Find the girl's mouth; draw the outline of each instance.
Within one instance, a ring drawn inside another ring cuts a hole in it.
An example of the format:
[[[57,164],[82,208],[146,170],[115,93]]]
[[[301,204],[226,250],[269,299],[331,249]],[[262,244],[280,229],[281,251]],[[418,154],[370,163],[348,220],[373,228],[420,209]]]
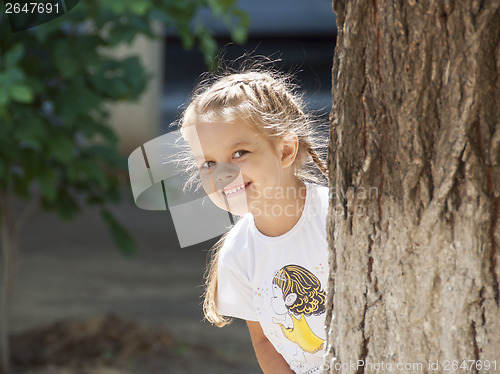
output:
[[[251,182],[247,182],[247,183],[236,185],[228,186],[224,187],[223,192],[223,194],[229,197],[235,196],[240,194],[247,190]]]

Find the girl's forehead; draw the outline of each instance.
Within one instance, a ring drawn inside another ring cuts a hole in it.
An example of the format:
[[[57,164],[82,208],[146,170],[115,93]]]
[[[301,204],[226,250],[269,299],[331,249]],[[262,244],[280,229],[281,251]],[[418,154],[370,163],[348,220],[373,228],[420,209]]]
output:
[[[196,148],[203,147],[224,147],[240,145],[249,145],[258,143],[267,138],[265,135],[248,125],[243,123],[233,122],[209,122],[191,125],[184,128],[184,132],[187,139],[191,146]]]
[[[190,128],[194,128],[200,131],[204,130],[209,131],[219,131],[226,132],[239,131],[243,131],[251,133],[260,133],[256,127],[256,125],[253,125],[244,120],[225,120],[222,118],[216,119],[218,120],[202,121],[196,122],[186,127]]]

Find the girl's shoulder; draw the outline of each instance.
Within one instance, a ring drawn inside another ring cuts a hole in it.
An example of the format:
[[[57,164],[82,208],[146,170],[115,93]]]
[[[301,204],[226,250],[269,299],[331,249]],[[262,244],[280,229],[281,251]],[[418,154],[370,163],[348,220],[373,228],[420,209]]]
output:
[[[307,188],[307,192],[311,198],[309,200],[311,205],[320,206],[324,210],[328,211],[329,201],[329,188],[326,186],[310,183],[306,183]]]
[[[314,183],[309,182],[305,182],[305,183],[307,187],[307,191],[312,191],[316,193],[323,198],[328,197],[329,193],[329,187],[327,186],[322,185]]]

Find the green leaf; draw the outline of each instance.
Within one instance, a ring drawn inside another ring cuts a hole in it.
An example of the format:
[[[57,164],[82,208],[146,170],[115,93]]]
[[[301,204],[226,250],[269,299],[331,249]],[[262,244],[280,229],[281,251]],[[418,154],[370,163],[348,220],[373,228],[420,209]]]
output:
[[[50,148],[49,151],[52,156],[58,161],[66,165],[73,156],[73,148],[74,150],[73,142],[69,139],[61,134],[58,134],[52,138],[49,144]]]
[[[75,196],[73,196],[72,190],[68,189],[68,186],[58,186],[57,192],[57,196],[55,200],[51,202],[43,198],[43,205],[48,208],[56,211],[62,220],[69,220],[73,219],[76,213],[80,212],[80,207]]]
[[[4,90],[0,89],[0,107],[4,106],[5,105],[9,102],[9,97],[8,93]]]
[[[56,43],[53,51],[53,56],[52,60],[59,73],[63,78],[68,79],[78,74],[79,66],[80,66],[79,62],[75,57],[77,50],[74,50],[71,45],[69,39],[64,39]],[[72,53],[68,53],[68,51],[72,51]]]
[[[61,116],[66,124],[74,124],[80,115],[87,115],[100,106],[103,105],[103,98],[100,94],[84,83],[82,79],[74,78],[65,90],[60,90],[53,96],[55,109],[56,113]]]
[[[23,71],[16,67],[12,67],[8,69],[7,69],[5,75],[2,75],[0,80],[2,84],[8,84],[17,83],[22,81],[25,79],[25,75]]]
[[[243,44],[246,42],[248,34],[247,33],[247,28],[238,26],[231,31],[231,36],[234,41],[239,44]]]
[[[141,0],[143,1],[138,0],[134,0],[129,3],[129,9],[134,13],[140,15],[144,15],[148,10],[150,6],[149,0],[147,1]]]
[[[76,172],[79,179],[89,184],[96,184],[100,190],[105,189],[108,185],[108,183],[105,172],[99,166],[96,162],[89,159],[83,160],[77,160],[74,165],[70,167],[74,168]]]
[[[137,251],[136,244],[129,232],[124,228],[108,210],[104,209],[101,212],[103,219],[107,226],[107,227],[120,251],[126,256],[130,256],[134,255]]]
[[[157,8],[153,8],[150,13],[151,18],[164,24],[164,26],[170,25],[174,20],[171,14],[163,9]]]
[[[33,113],[27,113],[24,115],[20,115],[19,121],[16,125],[15,130],[13,137],[17,142],[17,144],[23,144],[27,145],[32,148],[36,149],[40,149],[43,142],[47,140],[48,136],[45,126],[44,122],[39,115],[38,117]]]
[[[154,37],[155,36],[152,29],[146,20],[145,20],[141,17],[131,17],[128,23],[127,24],[128,27],[131,27],[137,31],[141,32],[150,37]]]
[[[108,42],[110,46],[115,46],[123,42],[130,44],[136,36],[137,31],[131,28],[126,25],[118,25],[110,30],[109,35]]]
[[[199,26],[197,30],[200,40],[200,48],[203,53],[206,65],[213,69],[215,68],[215,57],[217,50],[217,43],[213,37],[207,29],[203,26]]]
[[[24,48],[22,44],[18,43],[6,53],[5,58],[5,65],[8,67],[12,67],[18,63],[18,62],[21,58],[24,52]]]
[[[40,154],[32,149],[28,148],[23,148],[25,149],[21,149],[17,158],[22,166],[24,172],[23,179],[24,183],[29,184],[35,177],[39,175],[41,166],[41,161]],[[31,145],[28,142],[27,146]]]
[[[33,101],[34,96],[32,91],[30,87],[25,85],[19,84],[10,87],[10,96],[11,96],[13,100],[23,103],[29,103]]]
[[[81,127],[78,131],[87,139],[92,139],[99,138],[104,143],[106,148],[111,152],[115,153],[114,145],[118,144],[118,138],[114,130],[110,127],[101,123],[93,118],[89,116],[82,116]]]
[[[47,169],[40,177],[39,182],[42,196],[49,202],[54,202],[57,196],[58,183],[57,182],[54,173],[51,169]]]
[[[86,148],[85,152],[95,157],[110,163],[116,163],[120,161],[123,157],[118,154],[113,148],[99,144],[95,144]]]

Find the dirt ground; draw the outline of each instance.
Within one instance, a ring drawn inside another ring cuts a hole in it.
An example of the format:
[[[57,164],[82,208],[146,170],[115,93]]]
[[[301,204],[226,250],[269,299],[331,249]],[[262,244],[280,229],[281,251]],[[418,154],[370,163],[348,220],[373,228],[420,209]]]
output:
[[[179,248],[170,218],[165,212],[142,211],[129,202],[113,209],[121,221],[130,229],[138,244],[139,250],[136,256],[128,258],[119,253],[102,223],[98,210],[87,210],[72,223],[62,223],[56,216],[36,211],[21,232],[20,253],[10,323],[13,362],[16,374],[91,374],[236,373],[247,374],[260,373],[245,324],[239,320],[221,330],[203,321],[201,299],[204,267],[211,242],[183,249]]]

